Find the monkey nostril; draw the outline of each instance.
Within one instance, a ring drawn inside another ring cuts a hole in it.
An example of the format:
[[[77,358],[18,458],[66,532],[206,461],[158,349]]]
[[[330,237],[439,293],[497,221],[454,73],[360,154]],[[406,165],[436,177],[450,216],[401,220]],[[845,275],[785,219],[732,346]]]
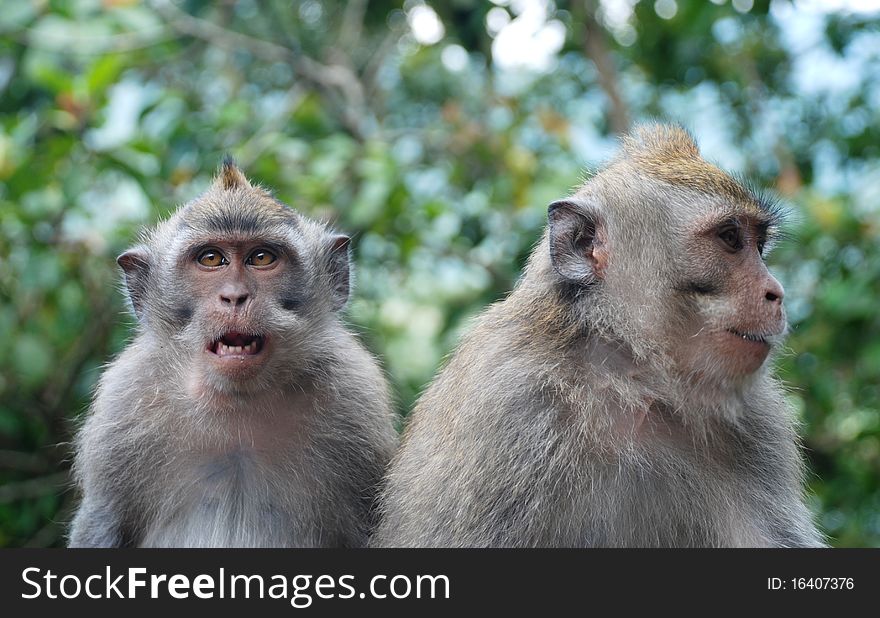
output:
[[[765,294],[765,298],[768,302],[775,303],[781,303],[782,299],[784,295],[781,290],[768,290]]]
[[[248,300],[249,296],[248,294],[243,294],[239,295],[221,295],[220,297],[222,304],[227,305],[234,307],[240,307]]]
[[[784,297],[784,290],[780,283],[770,276],[769,279],[766,283],[765,292],[765,298],[768,302],[781,304]]]

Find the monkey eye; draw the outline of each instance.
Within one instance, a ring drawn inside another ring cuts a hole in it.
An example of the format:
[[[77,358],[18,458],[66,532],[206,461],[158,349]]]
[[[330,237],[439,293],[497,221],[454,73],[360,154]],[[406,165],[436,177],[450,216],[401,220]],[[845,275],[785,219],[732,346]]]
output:
[[[718,233],[719,239],[725,244],[727,249],[733,251],[739,251],[742,247],[742,239],[741,232],[738,226],[733,225],[729,225],[720,229]]]
[[[275,262],[277,259],[276,255],[269,251],[264,249],[258,249],[249,256],[246,262],[247,264],[255,266],[267,266]]]
[[[771,248],[777,234],[776,230],[768,225],[759,225],[757,230],[756,239],[756,246],[760,256],[764,256],[765,250],[770,244]]]
[[[207,249],[198,256],[197,261],[200,265],[208,267],[217,267],[225,265],[229,263],[225,256],[219,251],[215,249]]]

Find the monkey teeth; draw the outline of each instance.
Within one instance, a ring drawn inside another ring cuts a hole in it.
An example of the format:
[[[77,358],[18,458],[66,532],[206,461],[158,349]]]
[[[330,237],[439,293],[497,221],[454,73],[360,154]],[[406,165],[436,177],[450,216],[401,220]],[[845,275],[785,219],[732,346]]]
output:
[[[228,333],[213,342],[209,347],[210,351],[220,357],[233,356],[245,356],[256,355],[262,350],[263,344],[263,337],[251,335],[246,335],[238,333]]]
[[[256,354],[257,348],[256,342],[253,342],[246,346],[228,346],[220,342],[217,347],[217,353],[219,356],[236,355],[249,355]]]

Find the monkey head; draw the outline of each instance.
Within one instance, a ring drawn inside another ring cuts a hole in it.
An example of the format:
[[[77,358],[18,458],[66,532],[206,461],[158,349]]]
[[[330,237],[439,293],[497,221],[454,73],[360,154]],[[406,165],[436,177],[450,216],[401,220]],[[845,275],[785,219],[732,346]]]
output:
[[[631,347],[636,357],[663,358],[675,373],[687,379],[713,383],[736,382],[757,373],[786,330],[782,287],[768,270],[763,260],[778,231],[780,209],[702,159],[692,138],[679,127],[645,126],[624,139],[622,154],[570,197],[553,203],[549,209],[548,237],[550,262],[558,281],[579,312],[578,320]]]
[[[233,162],[227,159],[210,188],[141,238],[143,242],[119,256],[129,300],[139,322],[139,329],[158,357],[188,373],[190,389],[201,395],[204,391],[234,393],[271,390],[279,384],[289,384],[295,373],[309,370],[310,359],[320,351],[328,320],[333,320],[349,298],[349,239],[305,218],[278,201],[262,188],[250,184]]]

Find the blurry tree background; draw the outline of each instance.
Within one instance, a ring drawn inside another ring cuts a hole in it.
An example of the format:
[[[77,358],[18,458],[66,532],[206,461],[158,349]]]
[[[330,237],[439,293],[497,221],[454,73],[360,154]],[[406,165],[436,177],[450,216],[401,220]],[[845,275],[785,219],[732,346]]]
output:
[[[510,290],[545,221],[546,206],[614,152],[616,135],[641,119],[680,121],[694,132],[707,158],[778,192],[793,210],[792,238],[769,259],[786,288],[793,333],[779,366],[804,427],[813,504],[835,546],[880,546],[880,33],[878,0],[504,0],[394,1],[19,0],[4,2],[0,17],[0,341],[0,545],[61,545],[74,497],[67,484],[71,430],[87,403],[103,364],[121,349],[132,326],[119,291],[115,259],[139,230],[205,189],[224,152],[232,153],[251,177],[306,214],[331,220],[355,236],[357,286],[347,316],[372,350],[382,358],[404,414],[478,311]]]

